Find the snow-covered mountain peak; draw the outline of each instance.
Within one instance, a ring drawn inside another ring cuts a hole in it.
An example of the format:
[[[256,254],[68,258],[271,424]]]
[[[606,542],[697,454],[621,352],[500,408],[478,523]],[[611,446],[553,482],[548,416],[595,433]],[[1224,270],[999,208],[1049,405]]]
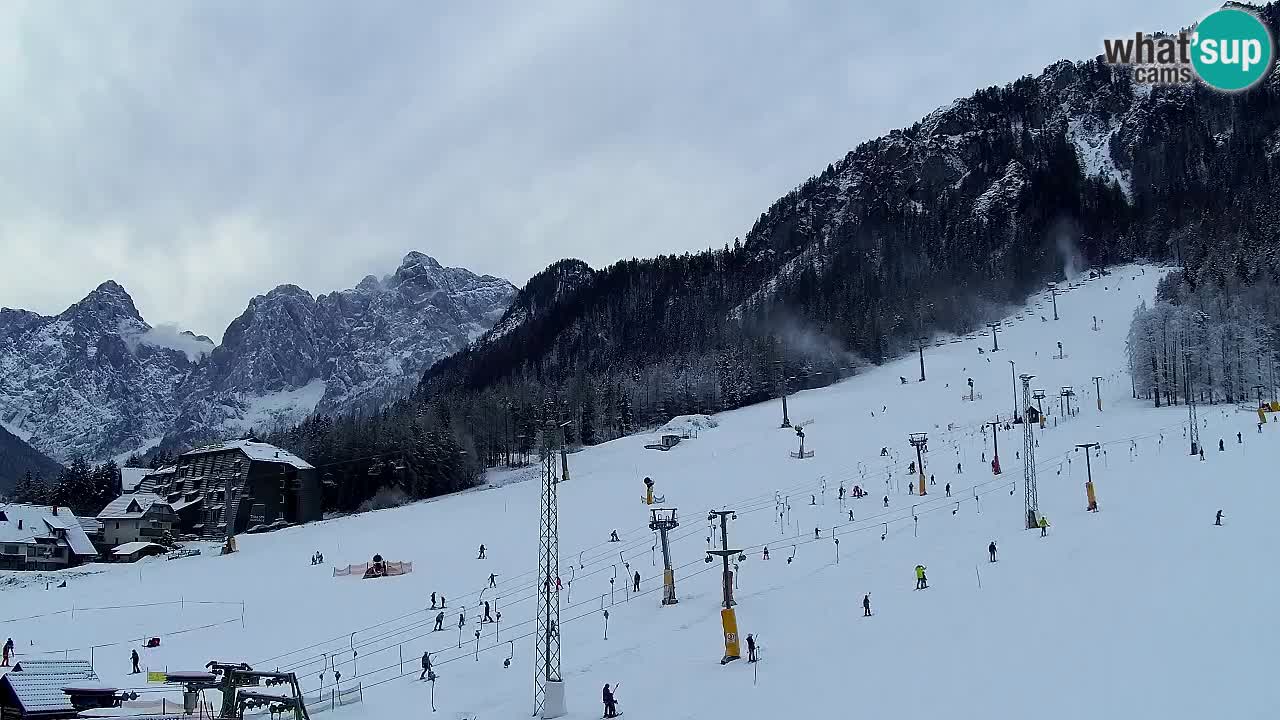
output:
[[[0,419],[30,438],[31,444],[55,459],[68,460],[78,455],[97,460],[155,446],[167,437],[172,444],[187,445],[296,421],[319,408],[329,412],[376,408],[414,384],[425,367],[481,335],[507,307],[516,290],[507,281],[443,266],[426,254],[412,251],[385,281],[368,275],[354,288],[317,296],[295,284],[283,284],[251,299],[240,316],[230,323],[218,348],[206,337],[166,325],[153,327],[144,321],[127,292],[115,281],[106,282],[54,319],[19,310],[0,310]]]

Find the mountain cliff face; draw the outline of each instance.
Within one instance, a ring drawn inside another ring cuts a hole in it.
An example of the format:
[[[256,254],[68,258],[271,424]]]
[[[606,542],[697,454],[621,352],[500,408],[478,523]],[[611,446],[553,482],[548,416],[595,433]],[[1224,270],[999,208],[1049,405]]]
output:
[[[58,316],[46,317],[20,310],[0,309],[0,422],[13,433],[56,460],[80,456],[97,459],[163,445],[173,447],[296,421],[315,411],[337,412],[374,410],[415,383],[425,367],[482,334],[502,314],[515,290],[507,281],[444,266],[416,251],[408,255],[395,273],[382,279],[368,276],[355,288],[317,297],[291,284],[252,299],[244,313],[228,326],[221,347],[202,337],[147,325],[122,287],[110,281]]]
[[[770,206],[743,239],[709,252],[621,262],[602,270],[581,269],[567,290],[556,265],[524,286],[496,330],[475,346],[438,363],[423,377],[422,402],[450,402],[453,414],[488,419],[471,430],[492,461],[509,456],[512,437],[531,434],[549,410],[573,422],[568,433],[606,438],[677,414],[711,411],[775,396],[781,365],[804,384],[823,384],[848,373],[862,359],[876,363],[904,351],[919,334],[967,331],[1046,282],[1071,276],[1091,266],[1141,259],[1182,262],[1194,282],[1220,283],[1280,273],[1280,68],[1251,90],[1231,96],[1200,85],[1149,86],[1133,83],[1129,70],[1095,60],[1060,63],[1004,87],[989,87],[944,106],[913,125],[860,145]],[[1280,25],[1280,3],[1259,10],[1273,31]]]
[[[34,477],[50,480],[54,479],[62,470],[62,466],[51,460],[0,426],[0,492],[7,492],[28,472]]]

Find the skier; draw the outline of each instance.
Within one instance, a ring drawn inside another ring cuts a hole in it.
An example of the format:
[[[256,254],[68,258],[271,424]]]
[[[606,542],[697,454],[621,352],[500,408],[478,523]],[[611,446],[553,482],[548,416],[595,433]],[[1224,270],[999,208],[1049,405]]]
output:
[[[1204,461],[1205,459],[1203,448],[1202,446],[1199,450],[1199,457],[1201,461]]]
[[[1215,522],[1215,526],[1222,526],[1223,512],[1220,508],[1216,513]],[[6,661],[7,666],[7,661],[8,653],[10,646],[9,644],[6,644],[6,655],[5,653]],[[10,643],[12,642],[10,639]]]
[[[612,530],[610,538],[610,542],[620,542],[618,534],[616,530]]]
[[[855,520],[854,515],[854,511],[851,509],[849,509],[848,514],[849,521],[852,522]]]
[[[439,611],[435,619],[435,625],[433,631],[442,631],[442,624],[444,619],[444,615],[443,611]]]
[[[491,573],[489,577],[489,588],[496,588],[496,574]]]
[[[490,605],[489,601],[484,601],[484,614],[483,618],[482,623],[489,623],[494,622],[490,614]]]
[[[2,662],[0,662],[0,666],[6,667],[10,666],[10,661],[14,651],[14,642],[12,638],[8,638],[3,646],[2,655]],[[1222,514],[1219,511],[1219,516]]]
[[[752,634],[748,634],[746,641],[748,652],[748,662],[753,663],[757,661],[756,650],[756,643]]]
[[[762,559],[764,560],[768,560],[769,558],[769,552],[767,547],[766,545],[763,549],[763,555]]]
[[[141,671],[139,666],[140,658],[135,648],[131,651],[131,655],[132,669],[131,674],[140,674]]]
[[[1039,520],[1038,525],[1041,531],[1041,536],[1042,538],[1047,536],[1047,530],[1049,523],[1046,516],[1041,516]]]
[[[447,607],[445,596],[442,593],[440,596],[440,608],[444,608]]]
[[[460,612],[458,620],[458,628],[465,626],[465,614]]]
[[[838,499],[842,501],[844,500],[845,492],[843,485],[840,485],[838,492]]]
[[[957,466],[956,470],[957,474],[962,474],[961,463],[957,461]]]
[[[949,482],[945,486],[946,497],[951,497],[951,487]]]
[[[865,593],[862,602],[864,613],[864,617],[868,617],[871,616],[870,602],[869,597],[869,593]]]
[[[424,651],[421,661],[422,671],[419,679],[422,680],[430,678],[434,679],[434,674],[432,671],[432,666],[429,651]]]
[[[811,505],[816,505],[816,496],[811,494]]]
[[[915,570],[917,581],[916,589],[923,589],[927,588],[926,567],[922,565],[916,565]]]
[[[603,691],[604,717],[609,718],[617,717],[616,699],[610,688],[610,684],[605,684]]]
[[[997,555],[997,546],[994,540],[989,543],[988,549],[989,555],[989,562],[996,563]]]
[[[431,604],[431,609],[436,609],[437,605],[436,592],[432,591],[430,598]]]
[[[932,486],[936,485],[936,481],[935,477],[932,473],[930,476],[930,486]]]
[[[481,543],[479,550],[478,559],[485,559],[486,555],[486,550],[485,546]]]
[[[888,456],[888,452],[887,447],[882,447],[880,455],[882,457],[886,457]]]
[[[1221,452],[1225,450],[1224,441],[1220,437],[1219,444],[1219,451]]]
[[[1237,438],[1238,444],[1242,444],[1242,434],[1239,432],[1237,432]]]
[[[324,564],[324,557],[322,552],[317,551],[317,557],[318,561],[317,564]]]
[[[889,508],[889,499],[887,495],[883,497],[883,506],[887,508],[888,506]]]
[[[640,592],[640,584],[641,580],[640,573],[636,571],[633,578],[633,592]]]
[[[820,532],[819,528],[815,527],[815,539],[819,539],[820,537]]]

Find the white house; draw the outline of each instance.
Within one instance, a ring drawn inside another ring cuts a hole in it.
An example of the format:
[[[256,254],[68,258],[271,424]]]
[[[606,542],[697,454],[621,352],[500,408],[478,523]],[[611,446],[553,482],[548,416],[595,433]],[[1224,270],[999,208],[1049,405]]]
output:
[[[120,496],[105,507],[97,516],[103,527],[103,544],[109,547],[136,542],[152,542],[171,534],[178,517],[172,507],[160,496],[149,493],[134,493]]]
[[[0,505],[0,568],[20,570],[54,570],[77,565],[95,558],[98,554],[77,517],[67,507],[52,507],[13,503]]]

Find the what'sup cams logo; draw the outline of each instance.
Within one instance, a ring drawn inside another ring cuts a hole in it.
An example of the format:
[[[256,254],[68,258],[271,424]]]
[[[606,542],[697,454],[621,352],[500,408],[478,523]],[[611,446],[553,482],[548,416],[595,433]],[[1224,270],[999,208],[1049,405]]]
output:
[[[1192,30],[1170,35],[1147,35],[1139,32],[1130,38],[1104,40],[1104,57],[1107,64],[1132,66],[1134,82],[1146,84],[1182,84],[1192,82],[1196,77],[1212,88],[1227,92],[1246,90],[1261,81],[1271,70],[1275,55],[1275,42],[1268,27],[1253,13],[1237,7],[1219,9],[1207,16]]]

